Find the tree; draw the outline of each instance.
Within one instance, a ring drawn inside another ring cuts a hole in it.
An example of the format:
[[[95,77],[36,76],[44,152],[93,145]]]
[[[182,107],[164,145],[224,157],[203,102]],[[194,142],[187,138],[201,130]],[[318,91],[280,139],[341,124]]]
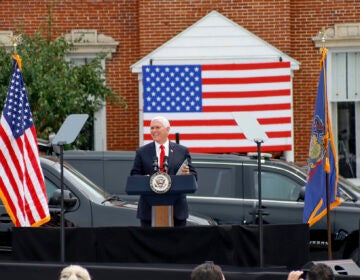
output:
[[[53,41],[47,39],[51,36],[44,36],[42,32],[38,32],[33,36],[28,36],[22,33],[22,42],[18,49],[18,53],[22,59],[23,76],[26,87],[38,137],[47,139],[51,133],[56,133],[68,115],[76,113],[84,113],[89,114],[89,119],[83,129],[73,146],[77,148],[82,148],[89,149],[92,145],[90,142],[94,113],[102,107],[105,101],[111,102],[126,107],[119,94],[114,92],[112,89],[105,85],[104,75],[101,62],[105,55],[100,55],[91,61],[87,61],[84,65],[76,66],[66,60],[66,56],[73,46],[62,37]],[[10,79],[12,63],[11,58],[11,54],[4,46],[0,46],[0,106],[3,108]]]

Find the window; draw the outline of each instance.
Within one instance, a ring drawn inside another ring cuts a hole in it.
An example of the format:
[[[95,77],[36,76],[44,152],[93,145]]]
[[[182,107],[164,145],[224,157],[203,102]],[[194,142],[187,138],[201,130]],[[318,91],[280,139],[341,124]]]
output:
[[[356,118],[355,113],[355,102],[337,102],[337,124],[338,138],[337,136],[338,144],[338,152],[339,170],[339,174],[346,178],[353,178],[357,177],[356,174],[356,137],[355,122]]]
[[[99,111],[95,113],[93,117],[94,121],[90,124],[90,128],[87,134],[87,142],[85,145],[87,150],[99,150],[101,151],[106,150],[106,105],[104,102],[104,105]],[[67,58],[70,61],[76,66],[84,65],[88,61],[90,61],[96,57],[94,54],[90,55],[80,55],[82,56],[77,55],[69,54]],[[102,60],[102,67],[105,74],[105,60]]]
[[[328,95],[331,102],[333,132],[336,143],[338,156],[339,174],[346,178],[355,178],[359,176],[359,168],[356,163],[357,152],[356,145],[357,131],[360,131],[356,126],[356,119],[360,117],[359,113],[360,103],[360,52],[350,51],[338,51],[334,50],[329,54],[330,63],[328,66],[328,76],[332,78],[328,80],[329,86]]]
[[[360,116],[360,23],[341,23],[335,25],[324,32],[319,32],[318,36],[313,38],[316,47],[320,48],[324,47],[324,43],[323,39],[325,39],[325,46],[328,49],[327,78],[327,89],[330,111],[335,143],[338,150],[339,162],[339,174],[347,178],[355,178],[360,177],[360,166],[356,163],[356,159],[359,155],[359,151],[356,148],[356,144],[360,130],[360,122],[355,122]]]
[[[332,90],[328,93],[330,101],[338,101],[342,102],[347,101],[352,101],[352,102],[360,100],[360,52],[333,52],[331,56],[332,64],[331,75],[329,76],[333,82]]]
[[[54,191],[58,189],[56,185],[52,183],[49,179],[45,178],[45,181],[46,191],[48,199],[50,199],[53,195]]]
[[[301,185],[292,179],[284,175],[279,173],[262,171],[261,184],[261,193],[262,199],[274,200],[291,201],[296,201],[299,197]],[[259,188],[258,183],[258,173],[257,171],[252,174],[254,174],[255,190],[255,195],[258,199],[258,192]]]
[[[78,65],[84,64],[86,60],[92,59],[101,53],[107,53],[107,59],[111,58],[111,56],[116,50],[118,43],[112,38],[103,34],[98,34],[96,30],[73,30],[64,36],[66,40],[74,44],[75,47],[73,51],[69,54],[68,59]],[[106,144],[106,104],[104,104],[103,108],[95,114],[94,118],[95,120],[93,124],[93,132],[90,137],[89,141],[92,142],[92,149],[96,151],[103,151],[107,149]],[[102,63],[105,74],[106,64],[104,59]]]
[[[211,166],[200,166],[194,164],[198,175],[198,190],[193,195],[200,196],[206,196],[227,197],[236,198],[235,187],[235,167],[229,166],[225,166],[225,167],[217,165]]]

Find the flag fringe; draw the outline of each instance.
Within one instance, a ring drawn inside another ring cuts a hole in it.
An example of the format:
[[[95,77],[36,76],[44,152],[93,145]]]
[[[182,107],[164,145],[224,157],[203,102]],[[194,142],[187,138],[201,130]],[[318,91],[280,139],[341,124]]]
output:
[[[320,69],[322,69],[324,63],[327,55],[327,50],[326,48],[322,48],[320,49],[321,53],[320,65]]]
[[[14,54],[12,57],[16,62],[21,72],[22,70],[22,62],[21,58],[18,54]]]

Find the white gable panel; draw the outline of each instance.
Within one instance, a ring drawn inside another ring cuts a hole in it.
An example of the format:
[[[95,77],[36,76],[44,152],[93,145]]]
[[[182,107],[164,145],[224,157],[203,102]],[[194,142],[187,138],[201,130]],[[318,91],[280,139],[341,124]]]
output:
[[[226,41],[226,47],[235,47],[239,48],[256,46],[258,45],[255,39],[251,38],[249,39],[244,36],[232,37],[223,36],[221,37],[217,37],[185,37],[181,40],[177,42],[172,43],[172,42],[168,44],[167,48],[178,47],[204,47],[215,46],[213,47],[220,46],[224,47],[224,41]]]
[[[215,11],[213,11],[160,47],[146,56],[142,59],[131,66],[132,72],[141,73],[141,66],[151,64],[180,64],[223,63],[234,63],[279,61],[281,56],[281,61],[290,61],[292,70],[298,70],[300,63],[274,47],[242,27]]]
[[[201,37],[199,38],[206,37],[221,37],[225,36],[230,37],[238,37],[236,36],[248,37],[247,35],[242,32],[239,32],[238,28],[232,27],[228,28],[230,27],[212,26],[214,27],[195,27],[184,35],[183,38],[190,37]]]
[[[227,18],[223,16],[219,13],[215,11],[213,11],[203,18],[205,20],[202,20],[198,21],[196,25],[199,27],[207,27],[220,26],[224,26],[233,27],[234,25],[232,21]],[[206,17],[206,21],[205,19]]]
[[[162,52],[157,55],[155,62],[159,59],[167,58],[170,59],[174,57],[179,57],[185,53],[187,59],[192,58],[196,59],[199,58],[210,58],[214,56],[224,58],[236,58],[243,57],[243,58],[251,56],[256,57],[262,57],[273,58],[272,62],[273,61],[279,61],[279,56],[275,53],[267,52],[267,48],[264,46],[255,46],[244,48],[236,48],[225,46],[221,46],[217,47],[195,48],[190,47],[186,48],[181,47],[177,48],[168,48]],[[229,60],[228,63],[232,63]]]

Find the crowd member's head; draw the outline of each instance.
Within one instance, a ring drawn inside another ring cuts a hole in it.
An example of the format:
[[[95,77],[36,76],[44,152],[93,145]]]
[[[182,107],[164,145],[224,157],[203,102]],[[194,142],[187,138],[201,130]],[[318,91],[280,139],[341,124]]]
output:
[[[288,276],[287,280],[334,280],[335,278],[334,274],[332,270],[328,265],[321,263],[316,263],[311,266],[309,270],[304,272],[300,270],[296,271],[291,271],[288,275]]]
[[[216,265],[212,262],[206,262],[200,265],[199,265],[192,270],[191,276],[191,280],[225,280],[225,279],[224,275],[220,266]]]
[[[77,265],[70,265],[62,269],[60,276],[60,280],[91,280],[90,274],[89,273],[87,269],[81,266]]]
[[[335,278],[332,270],[328,265],[321,263],[317,263],[313,265],[307,273],[306,278],[306,280],[334,280]]]

